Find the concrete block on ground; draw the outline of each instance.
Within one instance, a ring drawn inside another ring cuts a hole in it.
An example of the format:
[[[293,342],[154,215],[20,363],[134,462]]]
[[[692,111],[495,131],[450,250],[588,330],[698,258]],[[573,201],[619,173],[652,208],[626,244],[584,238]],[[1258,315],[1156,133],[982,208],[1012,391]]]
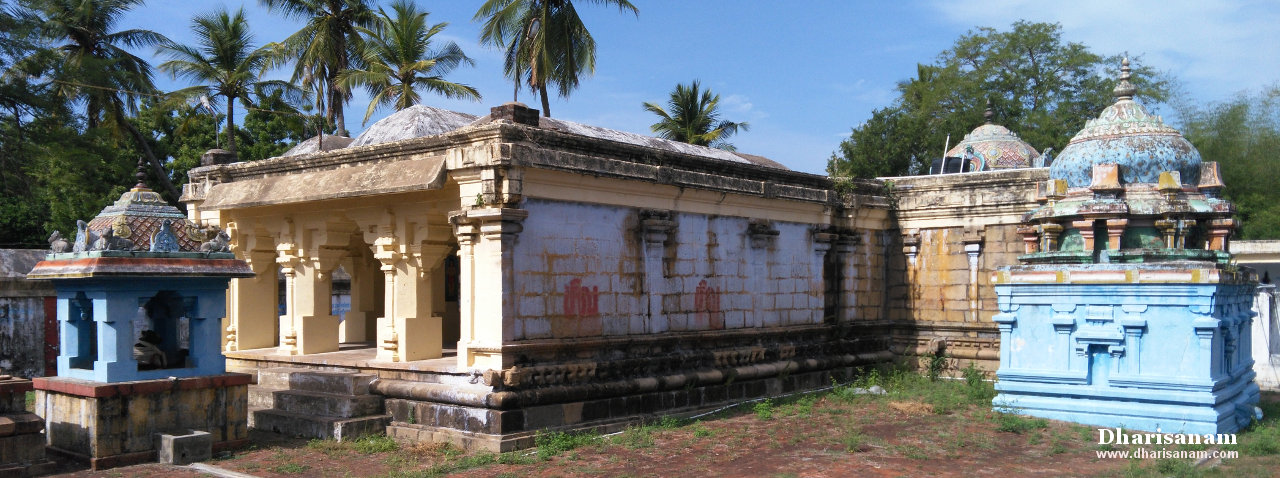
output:
[[[161,463],[181,466],[211,459],[212,455],[213,438],[210,433],[196,430],[192,430],[184,434],[157,434],[155,447],[157,452],[158,460]]]

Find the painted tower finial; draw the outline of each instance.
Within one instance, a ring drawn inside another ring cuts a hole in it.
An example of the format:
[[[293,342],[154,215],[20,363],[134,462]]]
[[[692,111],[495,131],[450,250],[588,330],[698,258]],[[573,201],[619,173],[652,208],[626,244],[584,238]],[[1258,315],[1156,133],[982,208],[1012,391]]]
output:
[[[146,175],[144,158],[140,156],[137,163],[135,177],[137,180],[137,184],[132,188],[137,189],[149,189],[145,182]]]
[[[1118,100],[1131,100],[1136,92],[1136,87],[1130,82],[1131,74],[1130,62],[1127,56],[1122,59],[1121,73],[1119,81],[1113,90],[1113,95]]]
[[[992,103],[989,97],[986,101],[986,108],[983,115],[986,124],[992,124],[993,120],[994,114],[992,107]]]

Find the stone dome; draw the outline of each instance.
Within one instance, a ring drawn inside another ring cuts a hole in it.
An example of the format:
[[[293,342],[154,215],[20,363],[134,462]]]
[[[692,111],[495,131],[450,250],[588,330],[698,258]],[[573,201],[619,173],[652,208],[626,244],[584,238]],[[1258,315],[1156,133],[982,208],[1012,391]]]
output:
[[[467,125],[477,118],[473,115],[421,105],[414,105],[377,121],[351,142],[348,147],[357,147],[403,140],[446,133]]]
[[[1033,167],[1034,162],[1041,154],[1006,127],[991,123],[992,112],[989,107],[985,113],[986,123],[976,128],[946,153],[946,157],[964,157],[967,148],[971,146],[975,154],[979,155],[984,163],[974,170],[989,170]]]
[[[1114,90],[1117,101],[1105,109],[1097,119],[1089,120],[1083,129],[1074,136],[1050,166],[1050,178],[1066,180],[1070,188],[1087,187],[1091,184],[1094,164],[1118,164],[1121,184],[1158,183],[1161,171],[1178,171],[1182,184],[1198,184],[1202,160],[1199,152],[1175,129],[1165,124],[1159,116],[1149,114],[1142,105],[1132,100],[1135,89],[1129,81],[1130,73],[1129,63],[1126,58],[1122,64],[1121,80]]]

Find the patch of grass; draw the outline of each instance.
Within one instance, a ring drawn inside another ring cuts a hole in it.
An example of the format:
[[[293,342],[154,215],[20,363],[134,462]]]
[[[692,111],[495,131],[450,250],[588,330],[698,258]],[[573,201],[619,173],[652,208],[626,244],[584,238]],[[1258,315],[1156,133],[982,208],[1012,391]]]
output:
[[[996,412],[996,419],[999,431],[1010,432],[1020,434],[1033,430],[1040,429],[1048,428],[1048,421],[1044,419],[1027,417],[1013,413],[1001,412]]]
[[[763,401],[756,403],[753,408],[753,411],[757,418],[761,420],[772,420],[774,413],[774,405],[772,399],[767,399]]]
[[[330,457],[343,454],[349,450],[348,444],[334,440],[312,439],[305,445],[309,449],[318,451],[323,454]]]
[[[364,454],[384,453],[394,451],[399,449],[399,444],[391,437],[384,435],[365,435],[358,438],[352,442],[352,447],[358,452]]]
[[[1264,416],[1263,420],[1254,422],[1251,426],[1237,435],[1237,445],[1225,445],[1221,449],[1239,451],[1242,456],[1268,456],[1280,454],[1280,402],[1273,402],[1260,405],[1263,410]]]
[[[599,435],[595,433],[575,433],[553,432],[546,433],[538,432],[535,436],[535,445],[538,449],[537,454],[540,459],[546,460],[560,454],[591,443],[598,439]]]
[[[627,427],[621,434],[613,437],[613,443],[625,446],[630,449],[650,448],[654,446],[654,440],[652,434],[652,428],[644,426]]]
[[[31,412],[35,411],[35,391],[26,391],[25,394],[25,407],[26,411]]]
[[[845,430],[840,439],[841,444],[844,446],[846,452],[850,453],[861,452],[869,448],[866,446],[869,439],[869,437],[864,434],[860,428],[853,427]]]
[[[891,448],[894,452],[898,453],[909,459],[914,459],[921,460],[929,458],[924,449],[918,446],[905,444],[899,444],[901,445],[896,445]]]
[[[303,473],[309,470],[311,466],[290,462],[288,463],[284,463],[271,468],[270,471],[282,474],[298,474]]]
[[[713,437],[714,433],[713,431],[700,422],[693,425],[693,433],[694,437],[701,438]]]

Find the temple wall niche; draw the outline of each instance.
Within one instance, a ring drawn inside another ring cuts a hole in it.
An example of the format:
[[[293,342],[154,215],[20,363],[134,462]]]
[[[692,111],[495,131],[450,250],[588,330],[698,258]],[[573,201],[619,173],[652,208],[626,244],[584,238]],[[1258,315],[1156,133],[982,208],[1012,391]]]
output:
[[[524,206],[529,212],[514,255],[516,286],[515,340],[633,335],[820,324],[824,316],[823,250],[815,249],[814,225],[774,221],[764,226],[777,233],[753,239],[749,218],[677,212],[669,214],[673,226],[658,243],[644,237],[640,227],[642,209],[529,198]],[[859,287],[866,296],[874,287],[871,280],[852,281],[855,291],[839,303],[854,311],[857,304],[847,304]],[[841,273],[860,273],[860,265],[837,262]]]

